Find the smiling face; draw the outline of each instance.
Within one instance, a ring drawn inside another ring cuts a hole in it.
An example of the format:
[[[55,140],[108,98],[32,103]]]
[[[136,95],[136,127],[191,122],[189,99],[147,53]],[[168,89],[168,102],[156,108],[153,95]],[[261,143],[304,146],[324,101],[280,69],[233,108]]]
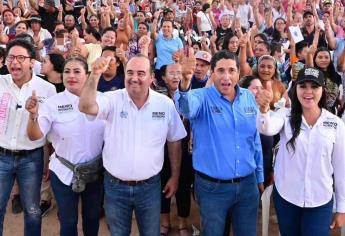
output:
[[[274,76],[276,68],[274,61],[270,59],[264,59],[259,63],[258,68],[258,74],[261,81],[267,81],[272,80],[272,79]]]
[[[301,103],[302,109],[309,109],[307,110],[318,108],[318,104],[321,99],[322,95],[323,88],[314,82],[309,82],[307,81],[297,85],[296,89],[297,93],[297,97],[300,103]]]
[[[215,86],[220,93],[224,96],[228,98],[231,98],[235,93],[235,86],[236,86],[239,79],[239,71],[236,64],[236,61],[231,59],[220,59],[216,64],[213,71],[214,75],[212,78]]]
[[[66,89],[73,94],[77,96],[80,96],[80,94],[85,83],[88,77],[87,70],[86,72],[85,67],[80,61],[74,60],[70,60],[72,61],[67,62],[65,66],[64,65],[63,76],[63,82]]]
[[[165,38],[169,38],[172,37],[173,28],[172,23],[171,21],[164,21],[162,25],[162,31],[163,35]]]
[[[99,25],[99,21],[97,16],[91,16],[89,20],[90,26],[94,28],[97,28]]]
[[[22,34],[23,33],[27,33],[28,29],[26,24],[24,23],[19,23],[16,27],[16,35]]]
[[[5,24],[6,25],[10,25],[14,24],[15,20],[13,13],[9,12],[11,11],[6,11],[3,15],[3,20]]]
[[[115,45],[116,37],[116,33],[113,31],[106,31],[102,36],[101,40],[103,48],[105,46],[113,46]]]
[[[136,98],[145,96],[148,94],[149,88],[153,80],[153,78],[150,71],[150,63],[148,59],[144,57],[134,57],[127,62],[125,73],[125,86],[131,98]]]
[[[167,65],[166,72],[163,78],[164,81],[170,91],[176,91],[180,82],[182,78],[182,68],[180,64],[169,64],[171,65]]]

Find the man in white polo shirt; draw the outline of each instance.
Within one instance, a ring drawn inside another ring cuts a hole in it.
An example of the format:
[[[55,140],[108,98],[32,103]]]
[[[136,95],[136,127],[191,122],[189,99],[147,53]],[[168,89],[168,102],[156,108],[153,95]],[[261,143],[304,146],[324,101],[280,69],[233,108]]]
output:
[[[186,136],[186,131],[172,101],[167,97],[150,89],[153,78],[151,71],[149,59],[142,55],[136,55],[128,61],[125,71],[125,89],[99,94],[96,99],[98,81],[100,76],[106,69],[111,58],[99,58],[93,65],[93,69],[80,97],[79,109],[85,113],[106,120],[105,141],[103,152],[103,161],[106,171],[104,183],[105,189],[105,210],[108,223],[112,235],[129,235],[131,230],[132,214],[134,209],[140,234],[144,236],[160,236],[160,198],[161,192],[159,172],[162,168],[164,157],[164,146],[167,140],[172,174],[163,191],[170,198],[177,190],[181,158],[181,145],[180,140]]]
[[[21,200],[24,210],[24,233],[21,235],[32,236],[37,236],[41,235],[40,189],[43,172],[43,147],[45,140],[30,141],[26,133],[26,126],[29,119],[37,119],[37,117],[31,117],[24,107],[26,99],[31,95],[33,90],[35,90],[40,103],[56,93],[55,86],[34,75],[32,69],[34,64],[35,52],[33,45],[22,39],[16,39],[7,44],[7,51],[6,64],[10,74],[0,76],[0,235],[2,235],[3,227],[3,222],[7,203],[15,178],[18,183],[21,195]]]

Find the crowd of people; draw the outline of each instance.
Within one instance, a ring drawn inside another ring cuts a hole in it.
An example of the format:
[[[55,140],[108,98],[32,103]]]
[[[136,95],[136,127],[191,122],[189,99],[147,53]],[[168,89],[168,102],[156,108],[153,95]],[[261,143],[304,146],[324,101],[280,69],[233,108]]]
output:
[[[281,236],[329,235],[331,229],[339,228],[345,225],[345,88],[345,0],[339,0],[98,0],[7,0],[0,3],[0,236],[7,225],[3,225],[7,203],[11,199],[13,213],[24,212],[24,236],[41,236],[42,218],[53,208],[52,197],[56,201],[61,236],[78,236],[78,206],[81,200],[82,228],[84,235],[97,236],[103,208],[109,230],[112,236],[130,235],[134,212],[140,236],[168,236],[172,229],[171,198],[176,197],[178,231],[181,236],[192,235],[190,216],[192,198],[196,200],[200,214],[201,234],[205,236],[228,236],[231,229],[234,235],[257,236],[257,222],[260,196],[268,186],[273,185],[273,198]]]

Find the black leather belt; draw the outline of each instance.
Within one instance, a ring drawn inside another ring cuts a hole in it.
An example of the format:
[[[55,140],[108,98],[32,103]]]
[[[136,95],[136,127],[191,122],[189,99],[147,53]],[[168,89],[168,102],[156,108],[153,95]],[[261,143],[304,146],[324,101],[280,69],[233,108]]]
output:
[[[27,150],[12,150],[6,149],[2,147],[0,147],[0,155],[18,156],[26,156],[37,150],[42,148],[43,147],[35,148],[37,149]]]
[[[107,171],[106,173],[107,173],[114,182],[121,184],[130,186],[134,186],[141,185],[148,182],[153,179],[153,178],[157,176],[156,175],[149,178],[149,179],[137,181],[125,181],[117,178],[113,176]]]
[[[196,174],[202,178],[211,182],[220,183],[238,183],[242,181],[242,180],[246,178],[247,177],[242,177],[230,179],[217,179],[209,176],[205,174],[198,171],[196,171]]]

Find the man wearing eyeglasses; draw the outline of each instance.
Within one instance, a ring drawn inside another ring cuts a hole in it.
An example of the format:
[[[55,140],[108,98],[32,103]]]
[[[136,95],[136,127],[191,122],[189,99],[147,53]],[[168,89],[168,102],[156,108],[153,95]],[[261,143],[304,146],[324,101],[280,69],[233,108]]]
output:
[[[24,210],[24,235],[29,236],[37,236],[41,235],[40,189],[43,172],[43,146],[46,140],[42,139],[34,142],[29,140],[26,133],[26,126],[29,119],[37,120],[37,117],[31,117],[24,107],[25,101],[35,90],[41,104],[47,98],[56,93],[55,87],[51,84],[34,75],[32,71],[35,55],[35,50],[33,45],[22,39],[16,39],[7,44],[7,51],[6,64],[10,74],[6,75],[1,75],[0,80],[0,235],[2,235],[4,218],[6,207],[15,178],[18,183],[21,195],[21,200]]]
[[[193,72],[189,61],[196,58],[182,60],[183,70],[182,68],[183,77],[179,89],[175,94],[175,104],[179,112],[186,118],[190,120],[193,136],[193,167],[195,171],[195,192],[197,201],[199,205],[202,225],[202,236],[223,235],[227,216],[228,214],[231,220],[234,235],[256,236],[256,230],[259,201],[259,189],[263,191],[263,164],[262,151],[259,133],[256,128],[255,124],[257,109],[254,97],[248,90],[240,88],[237,84],[239,77],[239,62],[236,55],[226,50],[222,50],[216,53],[211,60],[211,69],[214,85],[206,88],[191,90],[191,79]]]

